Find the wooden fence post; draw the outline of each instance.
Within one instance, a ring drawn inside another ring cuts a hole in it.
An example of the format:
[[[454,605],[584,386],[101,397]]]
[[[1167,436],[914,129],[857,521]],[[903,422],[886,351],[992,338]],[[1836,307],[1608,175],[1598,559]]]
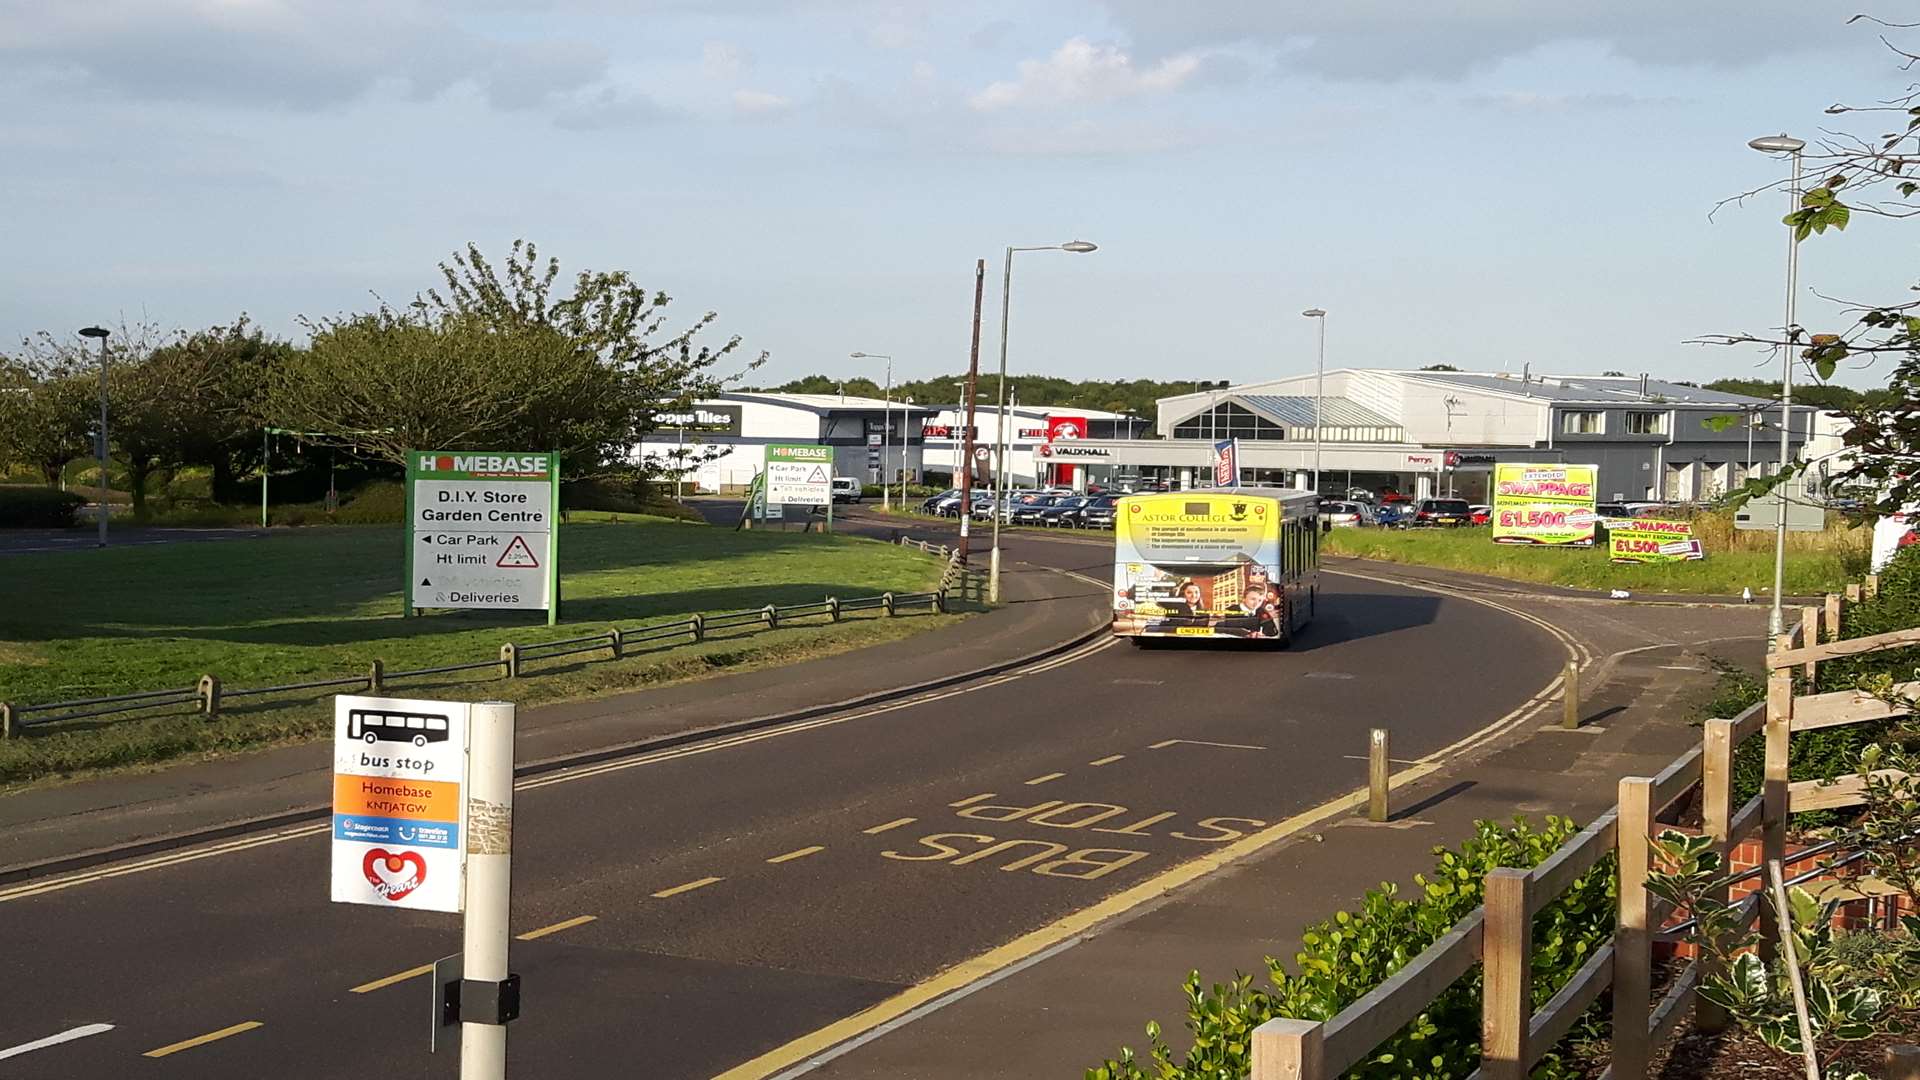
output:
[[[1618,860],[1618,917],[1614,939],[1611,1056],[1614,1077],[1644,1077],[1649,1057],[1649,1024],[1651,1009],[1651,945],[1648,896],[1645,885],[1649,869],[1649,842],[1653,813],[1653,780],[1645,777],[1626,777],[1619,780],[1616,837]]]
[[[1871,599],[1877,596],[1879,584],[1879,578],[1877,574],[1868,574],[1864,579],[1863,591],[1865,598]]]
[[[368,677],[368,695],[379,695],[383,693],[384,687],[384,668],[383,663],[380,659],[376,658],[370,662]]]
[[[1702,829],[1714,842],[1714,849],[1722,858],[1722,875],[1727,872],[1731,854],[1731,824],[1734,813],[1732,767],[1734,722],[1730,719],[1708,719],[1703,734],[1702,779]],[[1695,995],[1694,1026],[1703,1032],[1716,1032],[1725,1029],[1728,1018],[1724,1009]],[[1697,960],[1703,980],[1716,972],[1716,966],[1703,954]],[[1721,889],[1720,898],[1724,900],[1731,889]],[[1626,1076],[1616,1068],[1615,1076]]]
[[[1777,668],[1770,671],[1767,684],[1762,824],[1762,866],[1776,859],[1784,860],[1789,800],[1789,756],[1791,721],[1793,712],[1793,673],[1791,668]],[[1761,936],[1757,947],[1761,959],[1771,963],[1777,955],[1778,942],[1772,906],[1762,902],[1759,907]]]
[[[1888,1080],[1920,1080],[1920,1047],[1909,1045],[1896,1045],[1887,1047],[1884,1053],[1885,1075]]]
[[[1251,1080],[1325,1080],[1324,1042],[1324,1023],[1294,1019],[1272,1019],[1258,1026],[1251,1035]]]
[[[1841,595],[1837,593],[1828,593],[1825,599],[1825,621],[1828,634],[1832,640],[1840,640],[1842,636],[1843,608],[1844,601]]]
[[[896,614],[894,595],[890,591],[882,594],[883,608],[887,616],[892,616]]]
[[[775,630],[778,626],[778,615],[776,607],[772,604],[768,604],[762,610],[761,614],[767,628]]]
[[[1390,782],[1389,735],[1386,729],[1370,729],[1368,760],[1369,793],[1368,818],[1374,822],[1386,822],[1389,817],[1388,799]]]
[[[201,710],[208,719],[218,718],[221,707],[221,681],[213,674],[203,674],[198,682],[197,691],[200,701]]]
[[[617,626],[610,629],[609,634],[609,640],[612,659],[621,659],[624,655],[624,634]]]
[[[1530,910],[1531,876],[1527,870],[1497,867],[1485,877],[1484,900],[1482,1077],[1486,1080],[1526,1080],[1529,1071],[1527,1040],[1532,1013],[1530,977],[1532,943]]]
[[[841,621],[841,607],[840,603],[836,597],[829,596],[826,599],[831,621],[836,622]]]
[[[10,702],[0,702],[0,739],[14,737],[16,724],[15,705]]]
[[[688,620],[689,628],[693,641],[702,642],[705,638],[705,620],[703,614],[696,613]]]
[[[1861,585],[1857,584],[1849,584],[1845,586],[1845,598],[1850,603],[1857,603],[1861,601],[1863,597],[1863,590]]]
[[[505,677],[511,679],[520,677],[520,663],[518,647],[512,643],[505,643],[500,648],[500,662],[504,669]]]
[[[1810,606],[1802,609],[1802,644],[1809,648],[1821,644],[1821,623],[1822,609]],[[1810,683],[1817,677],[1817,662],[1809,659],[1804,666],[1804,675]]]
[[[1562,728],[1566,730],[1576,730],[1580,727],[1581,711],[1579,689],[1579,668],[1576,661],[1569,660],[1565,666],[1563,693],[1563,711]]]

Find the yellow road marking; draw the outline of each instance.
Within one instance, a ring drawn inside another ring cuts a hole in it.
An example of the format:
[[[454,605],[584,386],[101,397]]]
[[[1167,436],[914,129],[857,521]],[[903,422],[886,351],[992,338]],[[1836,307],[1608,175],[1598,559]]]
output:
[[[1208,746],[1218,748],[1238,749],[1260,751],[1268,749],[1267,747],[1247,744],[1235,744],[1202,740],[1176,739],[1168,739],[1150,745],[1149,749],[1160,749],[1182,744]]]
[[[597,920],[597,916],[591,915],[582,915],[517,935],[515,939],[523,941],[531,941]]]
[[[706,877],[653,893],[651,897],[663,899],[704,887],[725,880],[720,877]]]
[[[358,994],[367,993],[432,972],[433,964],[425,964],[405,970],[389,976],[350,988],[350,992]]]
[[[1054,772],[1037,777],[1024,782],[1028,786],[1033,786],[1048,782],[1063,777],[1068,774],[1062,772]]]
[[[910,817],[903,817],[862,831],[864,834],[871,835],[877,834],[915,822],[918,818]]]
[[[996,793],[989,792],[971,796],[966,798],[949,804],[950,807],[955,808],[964,807],[994,797]]]
[[[248,1021],[186,1040],[145,1052],[144,1056],[151,1058],[160,1058],[264,1026],[260,1021]]]
[[[1121,760],[1127,756],[1124,754],[1113,754],[1087,763],[1092,766],[1101,766]]]
[[[777,864],[801,858],[825,850],[823,845],[815,845],[793,851],[767,859],[766,862],[770,864]]]

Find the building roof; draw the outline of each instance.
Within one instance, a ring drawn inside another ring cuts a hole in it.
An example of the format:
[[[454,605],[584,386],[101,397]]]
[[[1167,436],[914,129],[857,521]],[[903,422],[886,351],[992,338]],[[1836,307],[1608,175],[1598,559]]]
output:
[[[1039,420],[1050,415],[1079,416],[1091,420],[1121,420],[1130,418],[1128,414],[1074,406],[1021,405],[1008,407],[1008,414],[1014,418],[1029,417]],[[957,402],[929,406],[934,410],[959,412],[964,411],[966,405]],[[976,404],[975,409],[976,415],[997,413],[997,406],[989,404]],[[1134,416],[1135,421],[1146,418]]]
[[[906,411],[932,413],[937,411],[936,407],[909,404],[903,400],[894,400],[890,403],[884,399],[848,395],[784,393],[738,391],[722,393],[712,400],[701,404],[753,402],[785,406],[822,414],[835,411],[882,411],[889,408]]]
[[[1229,394],[1227,400],[1235,401],[1279,424],[1290,426],[1312,428],[1316,422],[1316,399],[1311,396],[1285,396],[1258,394]],[[1324,398],[1320,410],[1324,427],[1399,427],[1398,422],[1344,397],[1329,396]]]
[[[1424,371],[1398,371],[1371,369],[1368,373],[1398,376],[1468,389],[1567,402],[1626,404],[1698,404],[1712,406],[1768,405],[1768,400],[1656,379],[1646,379],[1644,393],[1639,376],[1536,375],[1525,380],[1510,372],[1492,373]]]

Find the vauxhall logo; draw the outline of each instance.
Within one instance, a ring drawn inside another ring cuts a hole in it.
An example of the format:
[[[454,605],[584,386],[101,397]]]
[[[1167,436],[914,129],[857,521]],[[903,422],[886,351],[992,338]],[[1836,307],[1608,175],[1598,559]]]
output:
[[[492,474],[546,474],[548,461],[543,455],[500,455],[468,454],[464,455],[436,455],[422,456],[418,461],[419,471],[438,471]]]

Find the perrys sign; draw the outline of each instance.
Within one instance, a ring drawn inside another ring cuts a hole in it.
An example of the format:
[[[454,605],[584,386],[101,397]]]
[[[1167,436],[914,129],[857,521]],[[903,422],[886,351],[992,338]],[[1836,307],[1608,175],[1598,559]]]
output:
[[[410,531],[406,562],[409,608],[490,608],[548,610],[550,624],[558,615],[557,530],[559,492],[557,455],[541,453],[435,452],[408,452],[407,515]]]
[[[463,785],[465,780],[470,708],[466,703],[342,695],[335,699],[335,755],[333,775],[333,837],[331,847],[331,899],[337,902],[451,912],[463,910],[465,833]]]

